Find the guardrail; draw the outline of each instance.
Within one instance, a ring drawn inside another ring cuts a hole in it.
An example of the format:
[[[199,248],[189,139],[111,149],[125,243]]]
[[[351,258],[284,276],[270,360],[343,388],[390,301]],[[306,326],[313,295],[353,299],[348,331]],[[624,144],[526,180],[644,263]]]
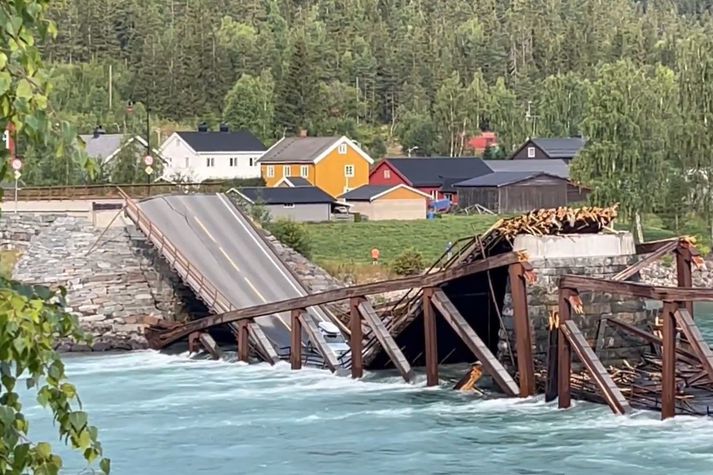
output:
[[[182,278],[204,301],[207,306],[213,309],[216,313],[220,313],[235,310],[229,300],[214,286],[204,277],[178,249],[146,216],[132,198],[125,194],[120,188],[117,192],[121,198],[127,200],[125,209],[130,219],[135,223]]]
[[[21,201],[66,200],[89,199],[124,199],[123,193],[128,196],[135,197],[144,197],[178,192],[182,193],[199,192],[213,193],[221,191],[224,183],[183,183],[179,184],[165,183],[152,183],[150,184],[108,184],[36,187],[24,187],[18,188],[17,198]]]

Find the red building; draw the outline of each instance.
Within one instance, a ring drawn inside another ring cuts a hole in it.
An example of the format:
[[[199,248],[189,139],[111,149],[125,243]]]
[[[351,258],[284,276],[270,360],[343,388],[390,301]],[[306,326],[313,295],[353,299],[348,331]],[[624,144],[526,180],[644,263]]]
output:
[[[478,135],[471,138],[468,142],[468,149],[473,151],[477,155],[482,156],[486,149],[489,147],[497,146],[497,137],[495,133],[491,131],[484,131]]]
[[[434,199],[449,199],[454,204],[459,203],[455,188],[451,185],[458,182],[492,173],[492,169],[479,158],[469,157],[435,157],[431,158],[386,158],[371,170],[369,183],[375,185],[392,185],[403,184],[409,186],[429,195]]]

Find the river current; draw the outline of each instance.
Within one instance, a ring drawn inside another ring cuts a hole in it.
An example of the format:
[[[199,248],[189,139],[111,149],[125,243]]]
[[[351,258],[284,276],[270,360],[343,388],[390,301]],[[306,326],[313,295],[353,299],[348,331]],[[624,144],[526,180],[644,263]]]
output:
[[[468,472],[487,474],[700,474],[713,473],[713,419],[683,417],[661,422],[658,413],[639,411],[628,417],[614,417],[605,406],[579,402],[570,410],[561,411],[541,398],[482,400],[442,388],[425,388],[424,383],[409,386],[392,374],[368,374],[363,381],[355,381],[312,368],[293,373],[285,363],[274,367],[199,360],[147,351],[128,354],[66,357],[66,365],[72,382],[76,384],[92,422],[98,426],[106,453],[112,460],[112,473],[121,475],[150,474],[458,474]],[[43,408],[27,407],[33,440],[58,440]],[[54,443],[65,457],[65,474],[81,474],[85,466],[78,455]]]

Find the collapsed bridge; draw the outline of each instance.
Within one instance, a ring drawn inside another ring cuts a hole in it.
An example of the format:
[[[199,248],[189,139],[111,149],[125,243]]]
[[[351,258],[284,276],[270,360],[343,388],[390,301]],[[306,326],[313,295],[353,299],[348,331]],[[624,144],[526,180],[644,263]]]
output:
[[[713,355],[693,322],[691,301],[713,299],[713,290],[691,288],[691,266],[701,262],[687,238],[636,245],[635,262],[606,279],[565,275],[551,292],[555,303],[548,330],[532,324],[528,306],[528,290],[536,279],[527,255],[514,249],[517,236],[577,236],[595,234],[609,228],[616,215],[615,208],[596,208],[541,210],[499,222],[483,235],[462,240],[422,275],[311,294],[292,286],[289,272],[252,224],[224,195],[157,197],[136,204],[127,198],[127,213],[184,280],[216,314],[185,323],[163,322],[145,330],[151,347],[160,349],[187,338],[193,350],[199,343],[217,356],[218,349],[208,332],[227,325],[236,336],[238,357],[245,362],[256,357],[270,363],[287,358],[295,370],[314,360],[306,353],[315,350],[332,371],[350,370],[353,377],[361,377],[364,369],[397,368],[405,380],[414,381],[413,366],[425,366],[428,386],[438,384],[438,364],[476,361],[506,395],[526,397],[544,390],[548,400],[559,397],[561,407],[568,407],[570,394],[608,404],[615,413],[626,414],[631,406],[660,409],[664,418],[679,413],[706,414],[707,400],[713,401]],[[650,324],[635,326],[607,315],[584,312],[593,300],[587,295],[598,292],[635,299],[661,300],[665,303],[662,318],[666,323],[662,337]],[[657,373],[644,369],[632,371],[633,377],[621,378],[622,370],[613,366],[606,368],[599,356],[600,337],[605,331],[626,333],[655,352],[647,361],[663,361]],[[660,288],[625,281],[636,277],[640,269],[670,252],[677,258],[679,288]],[[347,339],[350,349],[337,357],[316,324],[322,318],[336,324]],[[366,297],[396,290],[410,291],[397,304],[376,310]],[[689,378],[696,391],[696,403],[674,391],[681,386],[681,378]],[[347,299],[350,308],[346,315],[334,315],[324,309],[326,304]],[[509,336],[503,324],[506,303],[512,307],[513,327]],[[597,337],[579,328],[594,317],[598,323]],[[538,353],[543,331],[550,343],[546,353]],[[675,345],[679,334],[692,348]],[[670,354],[683,355],[684,361],[671,360]],[[251,299],[246,291],[254,285],[256,291]],[[573,354],[581,361],[581,366],[572,364]],[[244,246],[247,238],[258,247]],[[223,208],[213,216],[217,204]]]

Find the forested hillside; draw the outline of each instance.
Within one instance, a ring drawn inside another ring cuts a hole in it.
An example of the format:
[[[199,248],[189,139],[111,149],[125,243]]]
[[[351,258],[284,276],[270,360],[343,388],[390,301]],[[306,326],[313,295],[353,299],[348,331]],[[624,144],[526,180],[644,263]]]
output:
[[[268,142],[304,127],[312,134],[346,134],[360,141],[377,157],[385,154],[387,145],[417,146],[420,154],[464,155],[466,140],[486,125],[496,132],[506,153],[529,136],[584,134],[591,142],[576,166],[576,177],[595,188],[595,201],[621,201],[625,213],[671,210],[690,204],[713,220],[713,187],[706,178],[713,175],[713,20],[709,12],[711,0],[106,0],[56,0],[51,11],[61,34],[43,48],[46,59],[56,66],[57,83],[52,97],[54,108],[85,132],[101,122],[108,131],[131,129],[143,131],[144,104],[148,101],[155,126],[193,128],[200,120],[249,128]],[[681,183],[695,181],[696,195],[688,196]],[[131,114],[125,110],[129,99],[140,103]],[[109,99],[109,64],[112,70],[112,95]]]

